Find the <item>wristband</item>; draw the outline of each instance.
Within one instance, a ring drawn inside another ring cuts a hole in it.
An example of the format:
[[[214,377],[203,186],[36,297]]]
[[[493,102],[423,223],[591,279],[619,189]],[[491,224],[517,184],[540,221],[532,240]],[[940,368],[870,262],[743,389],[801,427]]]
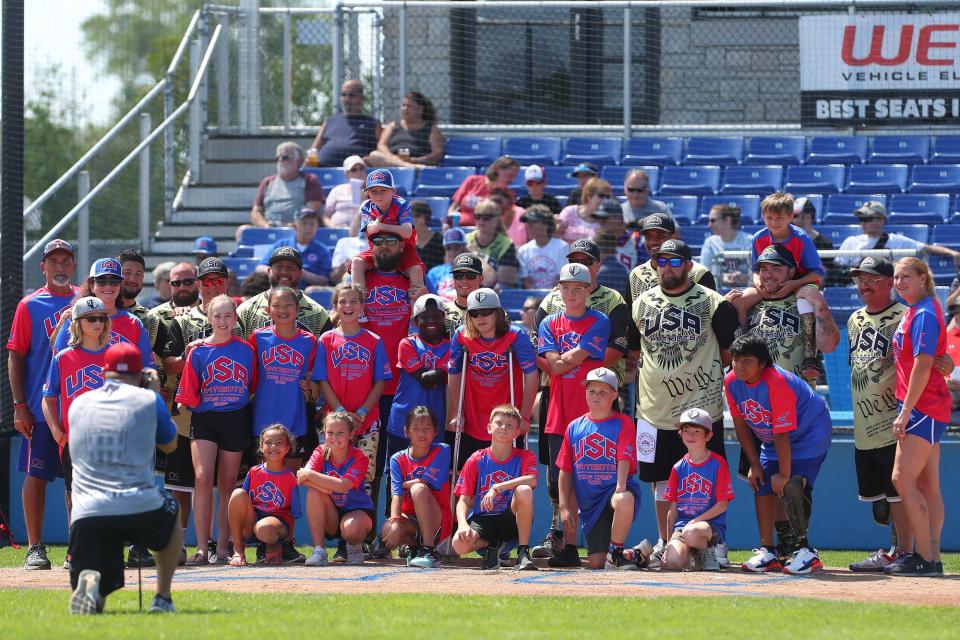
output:
[[[362,418],[365,418],[369,413],[369,412],[365,407],[361,406],[357,411],[356,414]]]
[[[339,405],[334,409],[334,413],[341,413],[346,412],[345,408],[341,405]]]
[[[20,400],[22,401],[18,401],[14,400],[13,402],[13,406],[15,407],[23,405],[27,404],[26,403],[26,401]]]

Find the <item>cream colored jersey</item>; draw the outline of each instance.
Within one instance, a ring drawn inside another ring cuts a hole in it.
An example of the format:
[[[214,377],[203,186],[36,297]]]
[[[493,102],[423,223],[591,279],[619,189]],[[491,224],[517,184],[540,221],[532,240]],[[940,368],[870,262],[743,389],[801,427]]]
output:
[[[242,329],[244,339],[249,339],[250,335],[256,330],[263,327],[272,325],[272,321],[268,313],[268,290],[250,298],[242,303],[238,308],[237,312]],[[319,338],[323,333],[332,328],[327,310],[321,305],[308,296],[299,291],[299,303],[297,321],[297,326]]]
[[[864,307],[852,313],[847,323],[851,377],[850,383],[853,403],[855,445],[857,449],[866,450],[888,446],[896,442],[891,426],[899,411],[895,395],[896,379],[892,343],[894,334],[907,307],[898,302],[877,313],[868,313]],[[831,381],[842,386],[844,381]]]
[[[659,285],[659,279],[657,269],[649,259],[636,267],[629,273],[629,280],[631,296],[632,300],[636,301],[642,293]],[[690,284],[699,284],[702,279],[707,275],[711,273],[708,268],[696,261],[692,261],[692,266],[688,278]]]
[[[746,333],[756,335],[763,338],[767,344],[773,363],[802,377],[802,365],[804,358],[804,341],[799,311],[797,307],[797,297],[792,295],[780,300],[763,300],[749,310]]]
[[[458,328],[464,324],[466,315],[466,310],[459,307],[453,300],[445,304],[445,328],[450,339],[452,339],[454,334]]]

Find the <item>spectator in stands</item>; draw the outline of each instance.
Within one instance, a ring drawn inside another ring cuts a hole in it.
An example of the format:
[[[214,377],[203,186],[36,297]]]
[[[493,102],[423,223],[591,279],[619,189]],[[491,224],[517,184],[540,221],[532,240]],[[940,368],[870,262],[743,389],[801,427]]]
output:
[[[813,225],[816,220],[817,211],[815,206],[809,198],[801,197],[794,201],[794,220],[793,224],[803,229],[813,239],[814,245],[818,251],[835,249],[832,242],[828,237],[814,229]],[[835,263],[833,258],[821,258],[826,274],[822,286],[846,286],[846,277]]]
[[[960,268],[960,252],[942,246],[923,243],[898,233],[887,233],[884,229],[887,219],[887,212],[885,207],[882,203],[875,201],[868,201],[853,213],[858,219],[864,233],[845,238],[838,249],[842,251],[862,251],[866,249],[911,249],[934,255],[951,257]],[[851,257],[838,257],[835,262],[845,265],[852,265],[858,262],[863,256],[853,256]]]
[[[362,84],[356,80],[346,80],[341,87],[340,96],[341,112],[333,115],[321,126],[308,152],[308,159],[317,161],[314,166],[338,166],[349,156],[365,156],[374,151],[382,131],[381,123],[375,118],[363,113],[364,94]]]
[[[241,287],[241,299],[245,301],[257,295],[266,291],[270,288],[269,277],[266,272],[254,271],[243,280]]]
[[[331,271],[330,278],[331,284],[339,283],[347,272],[353,258],[367,249],[369,245],[366,239],[359,237],[360,216],[358,215],[351,224],[348,236],[337,240],[331,260]]]
[[[520,311],[521,323],[530,335],[536,345],[537,339],[538,324],[536,326],[536,313],[543,299],[542,297],[531,296],[526,298]]]
[[[629,273],[620,260],[617,251],[617,237],[609,232],[599,231],[592,238],[600,251],[600,268],[596,277],[596,283],[600,286],[606,287],[618,291],[627,291],[629,287]]]
[[[669,208],[664,202],[650,198],[649,177],[646,172],[640,169],[633,169],[627,173],[624,179],[624,194],[628,200],[621,205],[626,224],[641,222],[644,217],[653,213],[670,214]]]
[[[699,262],[710,270],[716,282],[725,288],[743,287],[750,284],[751,265],[749,257],[743,258],[718,257],[721,252],[732,251],[750,251],[752,244],[751,236],[741,230],[741,211],[739,207],[725,204],[716,204],[710,210],[708,216],[708,225],[713,235],[706,238],[702,247]]]
[[[444,247],[441,234],[434,232],[431,228],[432,209],[427,202],[419,200],[411,202],[411,207],[414,223],[414,229],[416,236],[417,250],[420,260],[425,264],[425,273],[431,269],[444,263]]]
[[[616,253],[617,259],[625,268],[628,272],[649,258],[639,232],[634,230],[628,230],[625,223],[621,206],[614,200],[604,200],[600,208],[593,216],[597,223],[599,232],[613,235],[616,241]]]
[[[528,193],[517,200],[517,206],[525,210],[535,204],[541,204],[547,206],[551,212],[555,215],[559,214],[562,208],[558,199],[554,196],[546,193],[545,189],[547,182],[545,173],[542,167],[535,165],[530,165],[525,170],[524,177],[525,183]]]
[[[303,149],[294,142],[287,141],[280,144],[276,150],[276,163],[277,173],[266,177],[259,185],[251,213],[251,225],[242,225],[237,232],[237,240],[241,237],[243,230],[250,227],[267,227],[288,226],[293,223],[296,212],[307,206],[322,215],[324,204],[324,193],[317,176],[300,170],[304,158]]]
[[[567,261],[566,257],[569,249],[567,243],[554,236],[556,226],[553,213],[543,204],[534,204],[529,207],[519,219],[526,227],[526,235],[530,240],[517,250],[517,255],[520,266],[519,274],[524,288],[550,289],[557,283],[560,270]]]
[[[367,166],[361,157],[357,155],[351,155],[343,161],[343,171],[348,181],[333,187],[327,197],[324,208],[325,223],[327,227],[343,228],[349,228],[354,220],[358,218],[359,209],[364,199],[363,192],[367,170]]]
[[[383,128],[376,149],[366,158],[368,165],[376,167],[421,167],[439,165],[444,155],[445,140],[436,122],[436,115],[433,103],[420,93],[415,91],[410,91],[403,98],[401,106],[401,122],[391,122]]]
[[[578,204],[571,204],[565,207],[558,216],[558,234],[564,241],[571,243],[577,240],[591,237],[597,230],[598,226],[593,216],[601,207],[604,201],[613,199],[612,188],[608,181],[598,178],[591,178],[584,184],[582,194],[583,201]]]
[[[487,267],[494,272],[493,282],[501,287],[512,287],[516,286],[519,265],[515,248],[511,240],[503,231],[499,207],[492,200],[483,200],[475,208],[476,229],[466,235],[468,251],[479,254],[485,263],[484,276],[485,285],[491,280]]]
[[[515,194],[509,186],[517,176],[520,166],[518,162],[509,156],[501,156],[492,163],[483,176],[476,175],[468,177],[461,185],[453,195],[449,209],[450,213],[460,212],[460,224],[466,226],[474,226],[474,210],[478,203],[489,197],[495,188],[505,188],[511,196],[511,200],[515,200]]]
[[[501,215],[501,222],[505,232],[512,241],[515,247],[520,247],[526,243],[528,239],[525,226],[521,220],[524,210],[514,204],[512,197],[512,193],[506,189],[498,187],[492,190],[490,199],[497,204],[500,209]]]
[[[445,301],[452,301],[458,298],[453,273],[453,265],[456,257],[467,251],[466,236],[463,230],[458,227],[447,229],[443,234],[444,263],[434,267],[427,272],[426,284],[430,293],[437,295]]]
[[[256,270],[268,274],[270,258],[278,247],[294,247],[299,251],[302,261],[302,269],[299,288],[305,290],[310,293],[308,288],[312,286],[326,286],[330,284],[331,256],[329,249],[314,237],[319,226],[316,212],[312,208],[304,207],[295,214],[294,223],[295,236],[291,238],[282,238],[276,241],[267,251]]]
[[[578,179],[578,186],[571,191],[568,197],[568,205],[580,204],[582,199],[582,191],[588,181],[598,175],[597,168],[591,163],[579,163],[568,176]]]
[[[194,247],[192,253],[195,259],[195,263],[198,265],[204,260],[209,257],[218,257],[218,249],[216,241],[211,236],[201,236],[195,239]]]
[[[170,272],[178,263],[171,261],[167,261],[161,263],[154,268],[152,273],[154,284],[155,294],[151,296],[143,298],[141,304],[146,308],[151,309],[171,300],[173,296],[170,284]]]

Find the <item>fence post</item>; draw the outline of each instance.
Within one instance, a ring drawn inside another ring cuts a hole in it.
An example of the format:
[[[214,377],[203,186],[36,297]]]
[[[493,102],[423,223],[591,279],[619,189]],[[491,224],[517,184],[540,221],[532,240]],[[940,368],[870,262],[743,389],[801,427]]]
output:
[[[382,83],[381,76],[381,64],[375,62],[374,66],[374,95],[373,112],[376,118],[383,121],[381,87]],[[373,25],[374,29],[373,45],[374,47],[374,61],[380,61],[382,57],[381,37],[382,33],[382,20],[379,13],[374,13]]]
[[[225,37],[218,47],[216,54],[216,86],[218,114],[217,119],[218,130],[222,132],[228,129],[231,124],[231,105],[232,97],[230,93],[229,44],[229,38]],[[230,17],[225,14],[218,14],[217,19],[222,34],[228,34]]]
[[[89,204],[78,210],[77,218],[78,222],[77,261],[77,272],[82,275],[86,273],[89,268],[90,263],[89,258],[89,244],[90,240],[89,231]],[[81,171],[78,175],[78,202],[84,198],[90,190],[90,175],[88,171]]]
[[[172,213],[172,204],[174,196],[175,167],[174,158],[174,133],[172,127],[168,127],[164,133],[164,220],[168,219]],[[164,91],[163,120],[167,119],[173,111],[174,95],[173,91],[174,83],[173,74],[168,74],[166,78],[166,85]]]
[[[631,98],[632,94],[631,85],[632,60],[631,43],[631,10],[628,6],[623,9],[624,31],[623,68],[623,136],[624,140],[628,140],[631,136],[632,122],[632,107]]]
[[[283,122],[284,132],[289,133],[291,126],[292,86],[292,49],[291,45],[292,31],[292,15],[288,12],[283,14]]]
[[[200,145],[201,117],[199,95],[189,106],[189,123],[188,127],[189,141],[189,167],[191,183],[198,183],[200,179]],[[196,78],[199,68],[201,54],[199,41],[194,39],[191,43],[189,60],[191,82]]]
[[[402,2],[399,6],[398,11],[398,26],[399,30],[398,37],[398,96],[401,101],[406,92],[406,3]]]
[[[141,250],[145,252],[150,250],[150,155],[151,148],[149,144],[140,152],[139,175],[139,242]],[[140,118],[140,141],[148,137],[152,127],[150,113],[141,113]]]
[[[340,88],[343,82],[342,55],[344,22],[342,13],[343,9],[339,0],[335,5],[333,11],[333,25],[332,54],[332,72],[331,76],[332,84],[332,102],[333,112],[337,113],[342,110],[341,103],[339,99]]]

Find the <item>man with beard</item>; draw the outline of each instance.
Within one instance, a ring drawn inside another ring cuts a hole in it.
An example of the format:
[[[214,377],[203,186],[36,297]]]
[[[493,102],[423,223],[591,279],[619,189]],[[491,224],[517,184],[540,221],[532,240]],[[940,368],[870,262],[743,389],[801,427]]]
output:
[[[659,285],[657,262],[655,256],[662,243],[670,239],[679,239],[675,220],[668,214],[654,213],[644,218],[641,229],[641,233],[644,247],[651,258],[634,268],[629,275],[630,286],[626,303],[632,307],[634,301],[645,291]],[[695,261],[691,261],[689,273],[690,283],[697,283],[709,289],[716,290],[716,283],[712,273],[707,267]]]
[[[632,305],[633,322],[630,327],[630,349],[639,362],[637,416],[638,454],[653,453],[653,462],[641,462],[638,467],[641,481],[651,483],[655,494],[659,539],[650,560],[650,567],[658,566],[670,534],[668,523],[669,502],[664,500],[671,469],[687,452],[676,427],[682,412],[695,407],[709,413],[715,434],[723,434],[723,369],[731,360],[728,350],[739,326],[735,308],[717,292],[691,281],[693,266],[691,249],[683,241],[671,239],[662,243],[654,254],[659,284],[643,292]],[[708,448],[725,458],[723,437],[708,440]],[[725,544],[716,551],[719,559],[726,556]]]
[[[452,274],[456,296],[455,300],[445,304],[445,327],[449,338],[452,338],[457,329],[464,324],[467,311],[467,298],[470,293],[480,288],[482,283],[483,264],[478,255],[470,253],[460,253],[454,260],[452,266]]]
[[[35,570],[52,569],[42,539],[45,502],[47,484],[62,474],[58,447],[44,419],[41,407],[42,390],[51,361],[50,337],[64,310],[69,308],[78,290],[70,283],[76,267],[73,247],[64,240],[54,239],[44,247],[40,268],[45,278],[45,285],[22,299],[17,305],[7,345],[9,376],[14,408],[14,427],[21,435],[18,470],[26,473],[22,491],[22,498],[28,545],[24,568]]]

